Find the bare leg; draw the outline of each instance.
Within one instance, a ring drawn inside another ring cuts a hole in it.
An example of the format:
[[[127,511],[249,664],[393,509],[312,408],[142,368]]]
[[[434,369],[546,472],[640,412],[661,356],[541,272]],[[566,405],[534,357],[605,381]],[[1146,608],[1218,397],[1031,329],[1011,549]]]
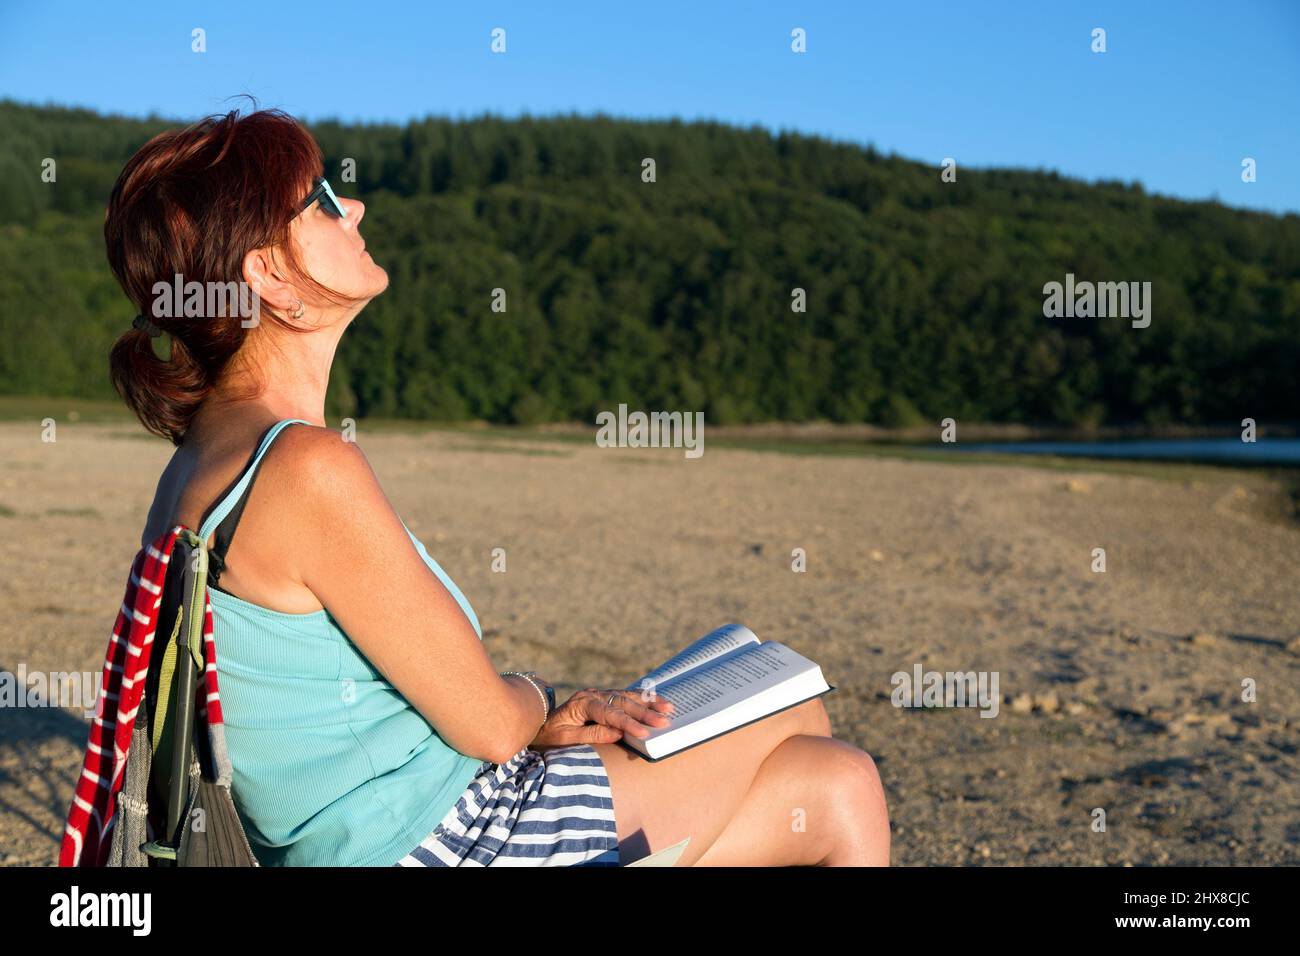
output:
[[[765,759],[741,806],[723,832],[695,866],[782,866],[786,865],[881,866],[889,865],[890,835],[887,806],[877,770],[869,755],[848,743],[828,737],[797,735],[786,740]]]
[[[784,740],[797,735],[830,736],[830,723],[820,699],[815,699],[653,764],[615,744],[594,744],[610,779],[620,851],[620,861],[626,864],[690,836],[690,843],[677,866],[691,866],[703,856],[740,809],[763,762]]]

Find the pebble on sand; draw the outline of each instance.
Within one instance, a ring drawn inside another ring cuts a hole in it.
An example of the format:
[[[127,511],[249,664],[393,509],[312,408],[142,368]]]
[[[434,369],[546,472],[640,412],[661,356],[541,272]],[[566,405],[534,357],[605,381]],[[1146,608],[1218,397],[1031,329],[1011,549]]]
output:
[[[1037,709],[1046,713],[1054,713],[1060,709],[1060,703],[1058,697],[1054,692],[1048,692],[1043,694],[1035,695],[1034,699],[1034,703]]]

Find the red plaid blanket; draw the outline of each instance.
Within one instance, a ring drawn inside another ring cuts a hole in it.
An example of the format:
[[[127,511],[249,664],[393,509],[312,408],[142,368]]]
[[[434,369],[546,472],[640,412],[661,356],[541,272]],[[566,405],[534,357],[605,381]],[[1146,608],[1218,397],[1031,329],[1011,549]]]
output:
[[[83,763],[68,816],[58,866],[104,867],[108,858],[116,799],[122,785],[137,712],[144,690],[169,561],[182,526],[177,526],[138,552],[131,569],[124,596],[108,647],[96,708]],[[205,612],[203,633],[204,677],[197,693],[196,719],[201,732],[222,722],[218,690],[212,610],[205,591]]]

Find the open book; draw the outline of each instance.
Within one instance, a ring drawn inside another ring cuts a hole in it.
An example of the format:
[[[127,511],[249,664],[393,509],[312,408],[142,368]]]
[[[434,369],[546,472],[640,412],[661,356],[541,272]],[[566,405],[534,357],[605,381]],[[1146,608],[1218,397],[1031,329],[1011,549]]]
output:
[[[671,725],[655,728],[644,738],[624,733],[623,745],[654,761],[729,732],[833,690],[817,664],[776,641],[760,642],[756,635],[741,624],[726,624],[699,639],[669,660],[624,689],[641,692],[649,701],[655,695],[667,699],[676,706]]]

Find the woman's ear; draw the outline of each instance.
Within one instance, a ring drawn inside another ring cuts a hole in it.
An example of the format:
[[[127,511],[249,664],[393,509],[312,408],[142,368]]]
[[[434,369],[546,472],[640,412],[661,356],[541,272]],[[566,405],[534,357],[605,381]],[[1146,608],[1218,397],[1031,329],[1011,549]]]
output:
[[[278,311],[287,311],[295,299],[294,285],[282,278],[273,251],[268,248],[260,248],[249,251],[244,258],[242,268],[244,280],[252,291],[259,299]]]

